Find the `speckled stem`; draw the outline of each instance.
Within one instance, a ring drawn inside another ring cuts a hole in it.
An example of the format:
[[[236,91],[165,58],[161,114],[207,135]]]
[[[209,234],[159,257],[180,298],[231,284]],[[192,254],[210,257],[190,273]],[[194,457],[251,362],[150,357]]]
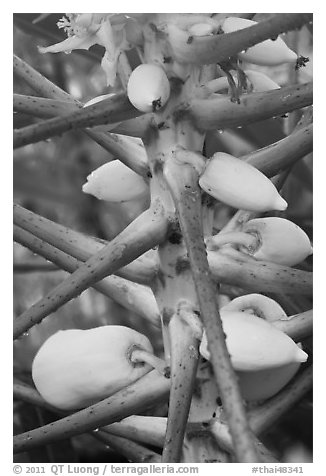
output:
[[[140,413],[156,404],[167,400],[170,387],[170,380],[164,377],[155,370],[153,370],[131,385],[98,403],[66,417],[41,427],[18,435],[14,437],[14,453],[22,452],[38,446],[42,446],[57,441],[66,439],[95,429],[103,425],[109,424],[134,414]]]
[[[131,261],[156,245],[164,239],[167,231],[168,221],[165,215],[164,211],[159,203],[154,203],[151,208],[138,217],[113,240],[101,250],[84,263],[70,276],[63,281],[51,291],[47,295],[24,312],[15,320],[14,327],[14,339],[18,337],[24,332],[73,298],[79,295],[81,292],[107,276],[114,273],[118,269]]]

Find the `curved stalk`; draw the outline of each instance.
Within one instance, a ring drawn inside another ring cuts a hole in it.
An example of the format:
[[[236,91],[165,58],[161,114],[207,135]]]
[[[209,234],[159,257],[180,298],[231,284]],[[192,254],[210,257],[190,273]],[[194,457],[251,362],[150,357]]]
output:
[[[160,373],[165,376],[170,374],[169,369],[164,361],[150,352],[140,349],[136,348],[136,349],[132,351],[130,358],[131,362],[135,363],[139,362],[146,363],[153,367],[154,368]]]
[[[155,246],[164,239],[167,231],[168,221],[160,203],[154,203],[151,208],[138,217],[107,245],[83,264],[70,276],[63,281],[57,286],[46,296],[27,310],[20,316],[16,320],[14,324],[14,339],[18,337],[35,324],[40,322],[45,317],[73,298],[77,296],[84,290],[95,283],[114,272],[122,266],[130,262],[148,250]]]
[[[201,224],[201,207],[200,192],[198,184],[198,173],[195,167],[189,164],[189,155],[193,154],[188,151],[181,151],[171,158],[166,165],[164,173],[174,199],[178,212],[180,224],[186,245],[200,308],[201,315],[206,330],[210,352],[212,356],[212,364],[216,380],[227,417],[238,462],[254,462],[258,459],[250,431],[236,377],[226,345],[222,324],[218,309],[216,289],[212,282],[207,259]],[[192,158],[196,161],[196,153]]]
[[[228,89],[229,85],[226,75],[209,81],[205,84],[205,86],[210,92],[215,93],[220,91],[224,89]]]
[[[251,250],[251,249],[255,250],[258,244],[257,241],[257,237],[248,233],[243,232],[239,231],[234,231],[236,232],[223,233],[211,236],[206,241],[207,249],[211,251],[215,251],[219,248],[225,245],[240,245],[245,247]]]
[[[109,424],[122,419],[128,416],[144,411],[158,403],[166,401],[170,388],[170,380],[164,377],[155,370],[153,370],[134,383],[111,396],[98,403],[66,417],[41,427],[18,435],[14,437],[14,453],[22,452],[38,446],[43,446],[56,441],[64,439],[96,429],[101,426]]]

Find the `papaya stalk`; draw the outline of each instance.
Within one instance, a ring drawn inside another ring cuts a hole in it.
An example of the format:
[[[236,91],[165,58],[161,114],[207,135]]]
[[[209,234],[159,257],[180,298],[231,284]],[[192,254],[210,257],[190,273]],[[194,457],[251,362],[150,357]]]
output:
[[[104,443],[106,446],[115,450],[120,454],[126,457],[130,461],[138,463],[143,463],[147,464],[152,463],[159,463],[161,458],[159,454],[138,443],[132,441],[128,438],[118,436],[106,433],[100,430],[91,433],[94,438]]]
[[[149,171],[147,160],[143,147],[135,146],[135,143],[126,137],[103,130],[94,128],[90,129],[82,129],[87,135],[108,151],[113,154],[133,170],[146,178]],[[59,101],[59,104],[55,103],[57,107],[60,107],[61,114],[67,111],[67,107],[72,112],[82,108],[83,104],[53,83],[17,56],[14,54],[13,65],[15,74],[26,82],[31,88],[44,97],[44,98],[33,97],[32,100],[37,102],[41,99],[47,98]],[[30,111],[30,101],[25,97],[19,97],[25,112],[28,105]],[[54,117],[56,111],[51,107],[52,114],[47,117]],[[63,110],[62,101],[65,105]]]
[[[119,421],[125,417],[141,412],[151,407],[157,403],[166,401],[170,388],[170,380],[159,373],[155,370],[153,370],[140,379],[124,389],[105,399],[100,402],[61,419],[46,425],[21,434],[14,437],[14,452],[18,453],[34,447],[41,446],[82,433],[93,430],[103,425]]]
[[[81,261],[85,261],[90,258],[92,254],[99,252],[108,242],[104,240],[100,240],[67,227],[54,222],[48,219],[22,207],[18,204],[14,204],[13,211],[14,224],[24,229],[40,239],[50,244],[56,248],[72,256]],[[116,274],[124,278],[140,284],[147,284],[151,282],[155,274],[156,265],[156,261],[152,253],[146,253],[129,264],[117,270]]]
[[[274,216],[259,218],[264,212],[284,212],[288,205],[280,192],[296,161],[312,151],[311,106],[294,128],[293,119],[299,116],[299,109],[312,105],[312,83],[279,85],[262,73],[240,67],[243,59],[262,66],[289,63],[294,71],[288,78],[298,78],[297,70],[309,60],[291,50],[279,35],[312,21],[312,14],[274,14],[257,23],[253,14],[145,14],[71,13],[58,20],[68,37],[62,42],[38,49],[42,53],[68,52],[97,44],[105,50],[101,63],[109,91],[81,103],[18,58],[14,57],[14,72],[34,90],[38,97],[15,95],[14,110],[46,119],[14,131],[14,147],[18,148],[68,132],[81,130],[116,158],[92,172],[81,190],[101,200],[122,203],[140,198],[150,206],[110,242],[87,236],[14,205],[14,239],[71,274],[67,278],[14,320],[14,339],[20,336],[91,286],[152,323],[153,334],[160,330],[158,343],[132,328],[112,324],[85,330],[60,330],[48,338],[38,350],[31,367],[36,390],[15,381],[14,397],[57,412],[59,420],[14,436],[14,451],[18,453],[85,433],[134,462],[278,462],[259,439],[259,434],[291,408],[310,388],[312,374],[304,363],[310,356],[310,340],[301,341],[312,334],[312,311],[300,312],[311,307],[312,273],[304,261],[312,251],[309,236],[291,221]],[[229,143],[240,134],[226,131],[227,139],[216,140],[225,128],[240,127],[291,112],[291,135],[255,152],[254,139],[239,139],[241,146]],[[223,227],[231,208],[239,209]],[[242,146],[248,154],[239,158]],[[163,338],[163,348],[154,351]]]
[[[126,264],[150,249],[165,238],[168,226],[168,221],[160,204],[156,203],[150,209],[146,211],[135,220],[113,240],[106,246],[78,268],[72,275],[63,281],[46,296],[23,313],[16,320],[14,326],[14,340],[18,337],[32,326],[57,309],[72,298],[80,294],[83,290],[112,273],[117,269]]]
[[[178,214],[190,262],[198,300],[200,305],[201,316],[208,336],[208,344],[212,354],[212,364],[216,380],[228,421],[238,462],[249,462],[257,461],[257,454],[252,439],[236,378],[226,346],[225,339],[216,299],[216,289],[211,279],[201,225],[201,204],[198,183],[198,174],[196,163],[198,164],[198,155],[181,151],[180,153],[176,152],[176,156],[180,161],[170,159],[166,166],[165,177],[169,186],[178,210]]]
[[[92,286],[100,292],[127,308],[143,317],[153,324],[155,327],[159,328],[160,320],[157,305],[152,292],[149,288],[113,275],[107,277]],[[15,241],[27,247],[32,251],[42,256],[53,263],[57,264],[61,269],[71,272],[75,271],[82,263],[70,255],[46,243],[25,230],[14,225],[14,232],[13,236]]]

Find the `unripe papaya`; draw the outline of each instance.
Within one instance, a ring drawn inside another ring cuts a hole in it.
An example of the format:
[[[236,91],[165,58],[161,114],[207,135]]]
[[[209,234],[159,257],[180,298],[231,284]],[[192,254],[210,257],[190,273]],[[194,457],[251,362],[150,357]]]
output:
[[[164,70],[160,66],[153,64],[142,64],[135,68],[130,76],[127,87],[128,98],[135,108],[143,112],[155,112],[164,106],[168,101],[170,94],[170,83]]]
[[[307,355],[291,338],[268,322],[256,316],[244,312],[226,311],[221,310],[221,316],[223,328],[226,335],[226,343],[234,369],[241,371],[255,371],[267,369],[284,365],[295,362],[303,362],[307,360]],[[210,359],[210,353],[208,349],[206,333],[204,333],[200,348],[201,355],[208,360]]]
[[[72,329],[57,332],[44,342],[35,357],[32,368],[32,375],[35,386],[44,399],[49,403],[63,410],[79,409],[100,401],[134,382],[151,370],[151,366],[141,362],[135,363],[131,361],[132,350],[141,349],[153,354],[153,348],[147,337],[128,327],[109,325],[86,330]]]
[[[270,261],[282,265],[289,266],[293,266],[301,262],[309,256],[312,252],[312,248],[310,240],[306,233],[298,226],[289,220],[278,217],[268,217],[264,218],[258,218],[250,220],[243,226],[242,230],[258,237],[257,241],[258,245],[256,249],[250,251],[249,253],[257,259],[260,260]],[[241,251],[248,252],[245,247],[241,247]]]
[[[239,387],[240,385],[241,394],[246,401],[255,401],[270,398],[275,395],[291,380],[298,370],[300,366],[300,362],[293,362],[282,366],[251,372],[245,372],[241,371],[237,372]]]
[[[235,208],[260,212],[271,210],[285,210],[287,207],[287,203],[279,194],[272,182],[263,174],[259,170],[247,163],[229,154],[221,152],[217,152],[211,157],[207,163],[204,171],[199,180],[200,187],[211,196]]]

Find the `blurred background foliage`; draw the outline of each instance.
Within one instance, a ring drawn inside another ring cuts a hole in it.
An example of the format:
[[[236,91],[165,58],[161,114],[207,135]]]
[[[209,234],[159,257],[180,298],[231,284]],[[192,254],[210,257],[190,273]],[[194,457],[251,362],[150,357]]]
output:
[[[13,170],[13,193],[15,202],[51,220],[88,234],[110,240],[149,205],[146,200],[116,204],[104,202],[82,192],[82,186],[91,172],[114,157],[81,132],[74,131],[15,151]],[[77,50],[70,54],[39,54],[37,46],[46,46],[65,39],[65,33],[57,28],[56,23],[64,14],[18,14],[14,15],[14,53],[59,86],[84,103],[93,97],[122,89],[118,80],[115,88],[108,88],[100,62],[104,49],[96,45],[87,50]],[[30,368],[34,355],[44,340],[58,329],[94,327],[109,324],[128,325],[147,335],[159,352],[161,341],[157,331],[143,319],[92,289],[88,289],[31,330],[14,344],[14,376],[23,381],[31,382]],[[284,117],[277,117],[239,128],[211,131],[206,135],[205,152],[208,157],[218,150],[240,156],[280,140],[292,131],[301,114],[297,110]],[[66,272],[57,269],[19,244],[14,244],[14,318],[28,308],[65,278]],[[311,424],[311,394],[281,422],[265,433],[263,441],[285,462],[311,462],[312,435]],[[87,434],[66,441],[15,456],[15,461],[40,462],[127,461]],[[288,211],[278,214],[293,221],[305,230],[312,240],[312,153],[294,166],[283,188],[283,195],[289,204]],[[288,33],[285,38],[291,48],[310,59],[306,67],[296,71],[287,65],[271,68],[248,65],[249,69],[257,69],[264,72],[281,85],[312,81],[312,32],[305,27],[299,31]],[[44,424],[58,417],[50,412],[19,401],[14,401],[14,433],[20,433]],[[235,211],[229,207],[221,205],[216,207],[215,226],[216,231],[222,228]],[[14,113],[14,128],[24,127],[41,119],[21,113]],[[36,95],[28,85],[14,76],[14,93]],[[137,60],[132,51],[127,55],[133,68]],[[256,14],[255,20],[263,19],[266,14]],[[311,258],[305,264],[305,269],[311,269]],[[309,308],[310,303],[304,303],[301,309]]]

